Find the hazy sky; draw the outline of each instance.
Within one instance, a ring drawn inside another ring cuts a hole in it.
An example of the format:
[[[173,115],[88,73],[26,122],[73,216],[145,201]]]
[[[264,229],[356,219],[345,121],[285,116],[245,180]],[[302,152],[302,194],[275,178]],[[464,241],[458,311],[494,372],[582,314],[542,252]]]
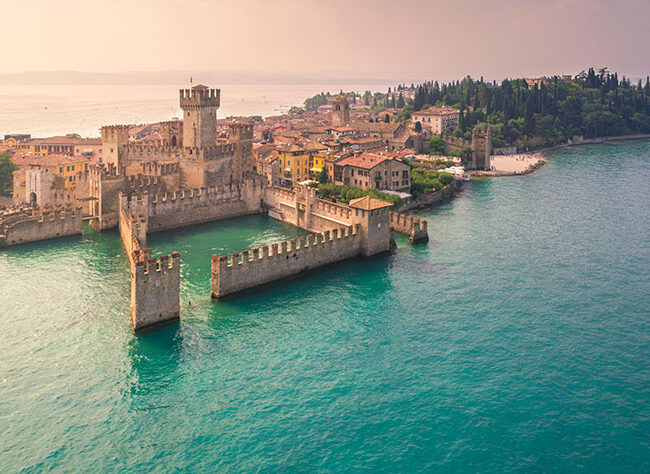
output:
[[[431,78],[448,79],[470,74],[493,79],[515,76],[578,72],[589,65],[606,67],[634,77],[650,73],[648,34],[650,22],[650,0],[323,0],[0,0],[3,23],[0,39],[1,72],[10,73],[28,70],[71,70],[97,72],[177,70],[190,71],[211,70],[265,72],[312,76],[320,74],[339,77],[407,79]]]

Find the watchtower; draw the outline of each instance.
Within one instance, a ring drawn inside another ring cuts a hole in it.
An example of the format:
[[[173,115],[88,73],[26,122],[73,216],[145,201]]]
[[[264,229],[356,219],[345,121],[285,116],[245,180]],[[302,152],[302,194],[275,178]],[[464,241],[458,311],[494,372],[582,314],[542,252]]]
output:
[[[123,165],[120,160],[121,156],[120,149],[129,143],[129,125],[114,125],[112,126],[105,126],[101,128],[102,148],[102,163],[114,165],[117,169]]]
[[[216,112],[220,104],[220,89],[211,89],[203,85],[197,85],[189,89],[182,89],[179,91],[180,101],[180,107],[184,110],[183,131],[183,146],[187,147],[202,148],[216,146]]]
[[[229,125],[229,138],[236,148],[236,158],[233,165],[238,180],[244,175],[252,172],[252,153],[253,131],[253,125],[242,123],[234,123]]]
[[[344,94],[340,94],[334,99],[332,107],[332,125],[337,126],[342,126],[350,121],[350,117],[349,104],[347,99]]]
[[[471,166],[473,169],[488,170],[492,169],[490,161],[492,149],[492,139],[491,130],[489,127],[485,130],[481,130],[475,127],[472,132],[472,151],[473,149]]]

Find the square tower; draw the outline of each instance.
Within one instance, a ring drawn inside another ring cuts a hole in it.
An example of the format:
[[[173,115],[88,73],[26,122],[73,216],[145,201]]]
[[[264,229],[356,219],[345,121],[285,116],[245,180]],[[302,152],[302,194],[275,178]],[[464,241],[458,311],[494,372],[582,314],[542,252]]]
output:
[[[183,128],[183,147],[201,148],[212,147],[216,145],[216,113],[220,103],[220,89],[211,89],[203,85],[197,85],[189,89],[182,89],[179,91],[180,101],[180,107],[184,111]]]

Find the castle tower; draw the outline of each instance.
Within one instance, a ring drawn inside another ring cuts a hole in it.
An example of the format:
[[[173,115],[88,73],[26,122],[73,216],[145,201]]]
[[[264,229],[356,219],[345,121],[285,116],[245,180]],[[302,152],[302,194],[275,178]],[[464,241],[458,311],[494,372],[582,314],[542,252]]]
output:
[[[346,124],[350,121],[350,117],[349,104],[347,98],[342,93],[335,98],[333,102],[332,115],[332,126],[341,126]]]
[[[235,179],[238,180],[245,175],[252,172],[252,153],[253,131],[253,126],[249,124],[238,123],[234,123],[229,126],[229,139],[231,143],[235,144],[236,148],[236,156],[233,163],[235,168]]]
[[[182,89],[179,91],[180,101],[180,107],[184,110],[183,131],[183,146],[187,147],[200,148],[211,147],[216,145],[216,112],[220,104],[220,89],[210,89],[206,86],[202,85],[197,85],[189,89]]]
[[[101,156],[103,163],[113,165],[118,169],[122,166],[120,149],[129,142],[129,125],[114,125],[112,126],[105,126],[101,128],[102,148],[102,156]]]
[[[472,132],[472,160],[471,167],[474,169],[487,170],[491,170],[491,163],[492,141],[491,129],[488,126],[487,130],[479,130],[478,128],[474,128]]]

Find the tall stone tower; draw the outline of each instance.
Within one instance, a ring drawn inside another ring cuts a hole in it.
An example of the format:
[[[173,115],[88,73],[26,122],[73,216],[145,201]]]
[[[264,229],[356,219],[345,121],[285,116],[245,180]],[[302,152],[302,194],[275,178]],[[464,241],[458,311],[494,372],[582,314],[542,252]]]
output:
[[[229,126],[229,138],[236,148],[235,160],[233,162],[233,166],[235,173],[235,179],[238,180],[248,173],[252,172],[252,154],[253,132],[253,125],[241,123],[234,123]]]
[[[337,126],[341,126],[346,124],[350,121],[350,117],[349,104],[347,99],[344,94],[340,94],[334,99],[332,109],[332,125]]]
[[[101,158],[104,163],[114,165],[118,169],[122,166],[121,159],[120,149],[129,142],[129,125],[114,125],[112,126],[105,126],[101,128],[102,148],[102,154]]]
[[[183,147],[189,147],[202,148],[216,146],[216,113],[220,103],[220,89],[210,89],[206,86],[202,85],[197,85],[189,89],[180,89],[180,107],[184,110],[183,131]]]
[[[492,149],[492,139],[491,130],[489,127],[485,130],[479,130],[478,128],[474,128],[472,132],[472,169],[491,170],[491,160],[490,160]]]

